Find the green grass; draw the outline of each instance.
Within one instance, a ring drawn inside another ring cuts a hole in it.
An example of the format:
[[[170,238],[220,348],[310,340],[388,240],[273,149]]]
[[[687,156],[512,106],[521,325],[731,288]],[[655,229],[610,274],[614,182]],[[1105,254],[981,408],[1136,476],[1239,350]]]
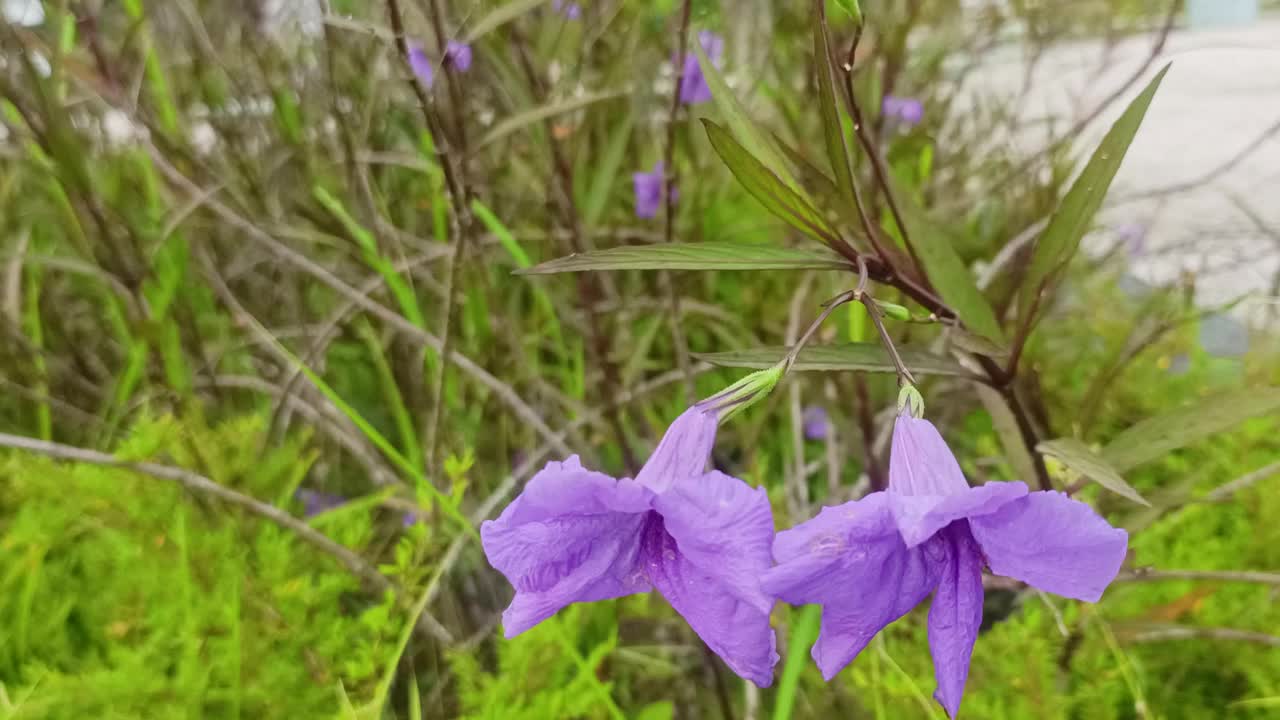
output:
[[[719,718],[720,704],[701,642],[660,597],[646,595],[568,608],[519,638],[503,639],[498,621],[512,590],[483,560],[478,523],[499,513],[529,475],[506,478],[549,440],[511,407],[515,398],[597,470],[627,475],[621,438],[642,458],[686,401],[667,294],[652,272],[516,277],[511,272],[584,249],[667,242],[663,218],[637,219],[630,175],[665,155],[670,97],[659,67],[672,56],[680,3],[584,4],[585,23],[535,3],[477,41],[457,99],[441,75],[430,95],[431,128],[385,33],[385,4],[338,2],[324,38],[271,37],[215,0],[165,4],[130,1],[78,21],[50,1],[46,26],[0,34],[7,58],[18,42],[51,58],[51,75],[14,60],[0,78],[0,335],[0,432],[184,468],[278,508],[357,554],[403,592],[376,593],[289,528],[141,473],[0,450],[0,718],[679,718]],[[1280,650],[1260,644],[1208,639],[1143,642],[1141,622],[1275,632],[1280,614],[1265,584],[1189,581],[1117,583],[1097,607],[1021,593],[979,638],[965,699],[966,718],[1263,718],[1280,696]],[[1137,302],[1117,290],[1115,263],[1077,258],[1027,346],[1019,386],[1053,434],[1102,444],[1136,422],[1219,392],[1280,383],[1274,337],[1260,336],[1244,359],[1213,358],[1198,347],[1195,319],[1173,290]],[[1275,460],[1280,451],[1275,418],[1259,417],[1124,474],[1155,507],[1149,511],[1087,486],[1080,495],[1132,534],[1133,564],[1163,569],[1280,569],[1280,505],[1272,478],[1223,503],[1196,502],[1211,489]],[[966,267],[992,258],[1012,235],[1053,210],[1069,176],[1066,143],[1049,175],[988,197],[953,178],[999,179],[1024,158],[989,142],[996,118],[977,115],[974,135],[944,136],[940,117],[912,132],[884,133],[886,156],[902,188],[946,229]],[[756,718],[938,717],[923,609],[894,624],[830,684],[808,657],[820,614],[811,607],[775,611],[781,658],[773,687],[755,694]],[[866,468],[857,382],[848,373],[795,374],[782,389],[722,427],[715,460],[727,471],[770,490],[780,530],[808,516],[829,494],[824,443],[793,440],[788,397],[797,386],[802,405],[827,404],[837,424],[840,493]],[[683,338],[693,354],[780,344],[856,279],[845,273],[674,272]],[[752,121],[823,166],[806,5],[775,4],[768,53],[742,52],[735,28],[759,31],[728,3],[695,0],[692,23],[730,36],[725,71]],[[737,183],[707,140],[698,117],[725,118],[712,103],[680,109],[672,135],[679,193],[671,240],[802,244]],[[913,53],[880,41],[854,80],[866,109],[890,67],[943,114],[941,59],[964,60],[970,43],[945,3],[928,1],[910,29]],[[999,431],[968,384],[942,377],[919,384],[930,411],[973,479],[1014,479]],[[1136,28],[1151,24],[1136,3],[1088,2],[1041,22],[1046,34],[1096,32],[1107,11]],[[813,342],[871,341],[877,333],[859,304],[834,315]],[[266,236],[384,307],[381,317],[275,252]],[[505,4],[481,0],[443,8],[446,32],[462,33]],[[438,335],[452,290],[450,347],[469,362],[450,362],[437,389],[440,353],[404,328]],[[879,424],[898,394],[892,375],[866,375],[868,411]],[[112,146],[98,129],[108,107],[127,114],[146,138]],[[449,284],[459,229],[448,174],[474,217],[465,260]],[[924,347],[941,337],[939,324],[889,321],[898,341]],[[1133,358],[1129,343],[1150,318],[1184,320]],[[343,507],[305,519],[299,488],[347,497]],[[810,507],[791,509],[789,479],[798,458],[817,468],[806,478]],[[909,30],[899,10],[863,8],[885,40]],[[413,629],[414,605],[435,617],[457,641],[447,646]],[[434,44],[425,4],[403,3],[414,42]],[[710,369],[693,379],[698,397],[712,395],[745,373]],[[1017,288],[1003,276],[985,294],[1001,318]],[[720,665],[735,717],[747,707],[745,684]],[[901,293],[873,282],[876,298],[925,313]],[[832,40],[843,49],[852,27],[833,10]],[[853,152],[855,177],[869,188],[867,158]],[[565,223],[566,192],[578,222]],[[1072,305],[1083,296],[1106,313]],[[887,211],[880,230],[897,237]]]

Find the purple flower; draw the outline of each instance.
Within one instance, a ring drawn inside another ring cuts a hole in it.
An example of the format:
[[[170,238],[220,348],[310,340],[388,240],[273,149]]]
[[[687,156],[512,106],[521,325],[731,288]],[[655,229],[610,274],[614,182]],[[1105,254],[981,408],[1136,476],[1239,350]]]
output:
[[[720,472],[706,470],[720,413],[704,401],[687,410],[674,421],[635,479],[617,479],[582,467],[577,456],[545,466],[496,520],[481,525],[482,546],[489,562],[514,585],[517,594],[503,615],[504,634],[509,638],[528,630],[571,603],[604,600],[657,589],[733,671],[763,687],[770,685],[777,654],[769,617],[773,601],[760,589],[760,577],[769,566],[774,522],[766,492]]]
[[[803,432],[806,439],[813,440],[821,440],[827,437],[829,422],[826,410],[820,406],[808,406],[803,412],[802,416]]]
[[[882,104],[882,115],[902,127],[911,129],[923,119],[924,109],[921,101],[915,98],[901,97],[890,95],[885,95]]]
[[[823,605],[821,632],[811,652],[825,678],[831,679],[865,647],[877,632],[933,594],[929,618],[929,641],[938,687],[934,696],[953,718],[958,711],[983,608],[981,568],[1028,583],[1043,590],[1086,601],[1096,601],[1118,571],[1126,553],[1127,533],[1111,526],[1086,505],[1057,492],[1029,492],[1022,482],[994,482],[970,488],[948,447],[930,422],[905,415],[898,417],[894,431],[888,489],[839,506],[823,508],[815,518],[776,536],[773,555],[779,564],[763,576],[764,590],[791,604],[814,603]]]
[[[683,77],[680,90],[680,101],[685,104],[698,104],[712,100],[712,94],[704,76],[696,54],[688,52],[683,60]],[[724,48],[724,38],[705,30],[698,33],[698,40],[707,56],[716,67],[721,67]]]
[[[298,489],[295,493],[295,498],[303,502],[303,511],[304,517],[309,518],[341,506],[346,503],[347,499],[339,495],[306,489]]]
[[[472,50],[470,45],[453,40],[449,40],[446,45],[445,57],[447,62],[451,62],[456,69],[462,72],[466,72],[470,68],[472,60]]]
[[[663,203],[663,193],[665,182],[665,172],[664,165],[660,160],[651,172],[639,172],[633,173],[633,177],[635,200],[635,212],[638,217],[644,219],[652,218],[656,216]],[[677,198],[679,194],[673,189],[673,199]]]
[[[1147,230],[1146,226],[1141,223],[1135,221],[1124,223],[1115,229],[1116,236],[1123,242],[1126,252],[1131,259],[1141,256],[1144,252],[1146,244]]]
[[[434,80],[434,70],[430,60],[421,46],[416,45],[412,45],[409,50],[409,63],[412,70],[422,84],[428,88],[432,87]]]
[[[425,87],[429,88],[433,87],[435,71],[431,60],[421,46],[411,45],[409,51],[409,63],[412,70]],[[450,39],[446,45],[444,56],[446,61],[450,63],[460,72],[466,72],[470,68],[472,61],[472,50],[470,45]]]
[[[578,20],[581,16],[581,6],[576,2],[566,2],[563,0],[553,0],[552,6],[554,11],[560,14],[569,20]]]

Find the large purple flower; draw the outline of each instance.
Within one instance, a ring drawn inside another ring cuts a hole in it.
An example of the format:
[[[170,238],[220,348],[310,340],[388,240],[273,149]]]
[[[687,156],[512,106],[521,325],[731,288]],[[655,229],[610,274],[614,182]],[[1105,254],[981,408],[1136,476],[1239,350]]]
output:
[[[704,75],[696,54],[689,52],[683,59],[683,76],[680,89],[680,101],[684,104],[698,104],[711,101],[713,97]],[[724,38],[705,30],[698,33],[698,41],[710,61],[717,67],[721,66],[724,50]]]
[[[481,525],[482,545],[487,558],[514,586],[517,594],[503,615],[504,632],[509,638],[528,630],[571,603],[601,600],[657,589],[717,655],[736,673],[766,688],[778,657],[769,618],[773,600],[760,589],[760,577],[770,565],[770,546],[775,532],[767,492],[717,471],[706,471],[720,413],[706,401],[692,407],[676,419],[635,479],[617,479],[582,467],[577,456],[549,464],[529,481],[523,492],[496,519]]]
[[[762,578],[765,591],[793,604],[817,603],[823,606],[821,633],[811,653],[826,679],[832,678],[860,652],[878,631],[905,614],[933,592],[929,618],[929,641],[938,686],[935,697],[953,718],[958,711],[983,610],[982,568],[1066,597],[1095,602],[1117,573],[1126,553],[1127,533],[1111,526],[1088,506],[1057,492],[1029,492],[1022,482],[994,482],[971,488],[942,438],[930,422],[902,414],[894,426],[889,488],[856,501],[822,509],[816,517],[777,536],[773,547],[777,565]]]

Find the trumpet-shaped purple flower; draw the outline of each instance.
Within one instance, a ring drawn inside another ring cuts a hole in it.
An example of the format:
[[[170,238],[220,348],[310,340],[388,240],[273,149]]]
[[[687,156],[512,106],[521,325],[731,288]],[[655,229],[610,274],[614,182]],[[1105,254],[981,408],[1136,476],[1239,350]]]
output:
[[[775,566],[762,579],[765,591],[791,604],[814,603],[823,605],[821,632],[811,652],[825,678],[832,678],[865,647],[876,633],[933,594],[929,617],[929,641],[938,686],[934,696],[953,718],[958,711],[983,608],[982,567],[1059,595],[1095,602],[1118,571],[1126,553],[1127,533],[1111,526],[1086,505],[1057,492],[1029,492],[1022,482],[994,482],[971,488],[942,438],[930,422],[905,415],[898,417],[894,430],[888,489],[839,506],[825,508],[814,518],[777,536],[774,545]]]
[[[697,104],[707,102],[713,99],[711,91],[707,83],[696,54],[688,53],[683,60],[683,76],[680,89],[680,101],[684,104]],[[709,59],[716,67],[720,67],[723,59],[724,45],[724,38],[705,30],[698,33],[698,41]]]
[[[507,577],[517,592],[503,615],[504,632],[509,638],[528,630],[571,603],[604,600],[657,589],[702,639],[736,674],[768,687],[778,657],[769,618],[773,600],[760,589],[760,577],[769,566],[774,526],[767,494],[721,472],[706,470],[720,413],[704,402],[690,408],[675,420],[635,479],[618,479],[583,468],[577,456],[549,464],[529,481],[523,492],[496,519],[481,525],[482,546],[490,563]]]
[[[901,127],[910,128],[918,124],[923,118],[924,110],[922,102],[915,98],[885,95],[882,102],[882,115]]]
[[[635,212],[637,217],[644,219],[652,218],[656,216],[663,203],[665,180],[665,172],[664,165],[660,160],[651,172],[639,172],[633,173],[633,180],[635,200]],[[673,199],[678,198],[678,193],[673,189],[672,193]]]

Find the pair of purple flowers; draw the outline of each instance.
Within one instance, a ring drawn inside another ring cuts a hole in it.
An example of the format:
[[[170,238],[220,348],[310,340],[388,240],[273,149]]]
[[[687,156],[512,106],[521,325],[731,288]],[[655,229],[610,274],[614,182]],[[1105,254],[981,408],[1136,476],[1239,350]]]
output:
[[[993,482],[971,488],[933,424],[904,413],[894,427],[888,490],[823,510],[814,518],[776,535],[766,491],[707,467],[719,420],[735,407],[721,395],[692,406],[675,420],[635,479],[618,479],[584,468],[576,456],[546,465],[497,519],[481,526],[482,545],[490,563],[507,577],[517,593],[502,617],[507,638],[524,632],[571,603],[609,599],[657,589],[711,649],[739,675],[767,688],[778,657],[769,618],[774,601],[822,605],[821,632],[811,654],[828,681],[853,660],[878,632],[932,594],[928,639],[938,686],[935,697],[953,718],[958,711],[983,610],[982,568],[1070,598],[1096,602],[1118,571],[1126,553],[1127,533],[1111,526],[1088,506],[1057,492],[1030,492],[1022,482]]]
[[[435,78],[435,70],[431,59],[421,46],[414,45],[409,48],[409,63],[412,70],[425,87],[429,88],[433,86]],[[468,71],[472,62],[472,47],[468,44],[450,39],[446,44],[444,55],[444,62],[450,64],[460,72]]]
[[[660,160],[650,172],[634,172],[633,177],[636,216],[646,220],[655,217],[662,206],[665,183],[665,166]],[[680,103],[687,105],[694,105],[711,101],[713,96],[696,54],[688,53],[682,58],[676,57],[672,63],[682,63],[682,76],[679,92]],[[701,31],[698,35],[698,41],[710,61],[718,66],[723,62],[724,42],[722,37],[708,31]],[[673,200],[677,196],[673,188]]]

